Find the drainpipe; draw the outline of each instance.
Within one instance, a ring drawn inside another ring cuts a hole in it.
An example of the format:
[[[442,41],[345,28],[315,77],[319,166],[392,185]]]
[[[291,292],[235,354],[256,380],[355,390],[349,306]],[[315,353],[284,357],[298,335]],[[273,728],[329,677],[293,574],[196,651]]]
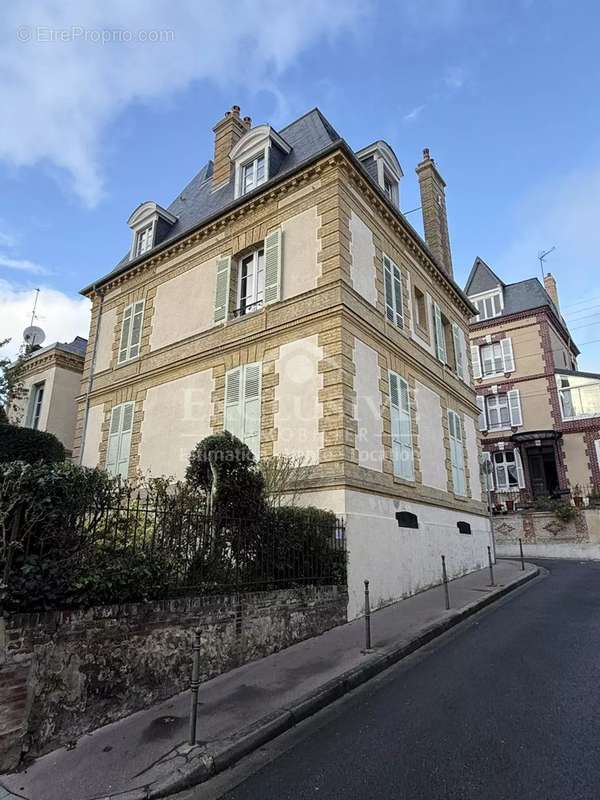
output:
[[[86,393],[82,435],[81,438],[79,458],[78,462],[81,467],[82,464],[85,440],[87,432],[90,402],[90,397],[92,386],[93,376],[96,360],[98,338],[104,294],[100,292],[99,297],[99,304],[97,320],[95,330],[93,347]],[[94,294],[96,291],[96,283],[93,287]]]

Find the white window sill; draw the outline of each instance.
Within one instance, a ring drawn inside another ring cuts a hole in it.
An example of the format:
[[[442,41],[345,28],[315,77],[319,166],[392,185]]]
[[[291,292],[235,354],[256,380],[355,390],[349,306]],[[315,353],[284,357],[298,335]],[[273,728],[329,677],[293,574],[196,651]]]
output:
[[[580,415],[565,417],[561,415],[561,418],[563,422],[579,421],[589,419],[594,419],[600,417],[600,412],[596,412],[598,413]]]
[[[117,361],[116,368],[118,368],[126,366],[135,362],[139,360],[140,356],[141,355],[138,355],[121,361]]]

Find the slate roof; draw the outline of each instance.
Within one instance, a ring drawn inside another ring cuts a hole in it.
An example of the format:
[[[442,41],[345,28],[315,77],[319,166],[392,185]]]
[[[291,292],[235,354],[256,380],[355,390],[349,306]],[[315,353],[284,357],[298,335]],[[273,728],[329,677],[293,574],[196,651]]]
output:
[[[213,163],[210,159],[169,206],[167,210],[178,218],[166,237],[155,248],[161,248],[210,218],[223,212],[237,201],[234,197],[234,182],[230,181],[224,186],[215,191],[212,190],[211,178],[213,170]],[[270,176],[270,180],[256,189],[260,193],[273,180],[278,179],[319,155],[333,144],[342,139],[317,108],[309,112],[277,132],[291,147],[290,153],[284,156],[276,172]],[[119,273],[127,265],[134,262],[128,252],[108,274],[97,282],[100,283]],[[87,286],[81,293],[88,291],[93,286]],[[145,259],[153,250],[151,250],[143,254]],[[244,196],[245,201],[252,193]]]
[[[82,337],[78,336],[71,342],[55,342],[33,351],[26,356],[27,359],[32,359],[37,357],[42,354],[45,354],[56,348],[57,349],[84,357],[86,351],[88,340]]]

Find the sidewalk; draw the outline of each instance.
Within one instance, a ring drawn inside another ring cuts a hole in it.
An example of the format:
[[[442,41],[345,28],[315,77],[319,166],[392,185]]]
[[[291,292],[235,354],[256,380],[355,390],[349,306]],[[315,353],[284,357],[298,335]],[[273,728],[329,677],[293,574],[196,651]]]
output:
[[[169,794],[199,782],[232,765],[239,758],[330,703],[486,605],[539,574],[536,567],[527,563],[524,573],[518,561],[499,561],[495,567],[495,588],[490,587],[487,568],[450,582],[451,610],[445,611],[443,587],[436,587],[371,614],[373,652],[364,654],[364,619],[356,620],[258,661],[252,662],[200,685],[197,747],[191,748],[185,744],[188,729],[189,691],[82,737],[73,750],[59,749],[36,760],[23,772],[0,776],[0,800],[22,797],[31,800],[145,800]]]

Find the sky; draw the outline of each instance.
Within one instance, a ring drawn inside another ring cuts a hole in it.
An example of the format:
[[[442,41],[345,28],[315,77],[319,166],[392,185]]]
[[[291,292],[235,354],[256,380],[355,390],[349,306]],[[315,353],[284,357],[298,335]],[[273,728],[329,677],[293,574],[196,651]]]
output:
[[[597,36],[600,6],[591,0],[395,0],[295,0],[294,4],[271,0],[177,0],[80,0],[15,0],[3,8],[0,24],[0,340],[11,336],[14,353],[31,318],[35,288],[40,288],[37,323],[45,329],[48,342],[88,335],[89,303],[78,291],[110,270],[130,248],[129,214],[145,199],[167,206],[213,154],[213,126],[234,103],[254,120],[281,127],[317,105],[354,150],[382,138],[393,147],[404,170],[400,202],[403,212],[420,206],[415,168],[427,146],[445,179],[455,278],[463,286],[475,256],[480,256],[508,282],[540,275],[538,252],[555,247],[544,263],[556,277],[562,310],[581,349],[580,369],[600,372],[600,65]],[[421,231],[420,211],[406,217]]]

